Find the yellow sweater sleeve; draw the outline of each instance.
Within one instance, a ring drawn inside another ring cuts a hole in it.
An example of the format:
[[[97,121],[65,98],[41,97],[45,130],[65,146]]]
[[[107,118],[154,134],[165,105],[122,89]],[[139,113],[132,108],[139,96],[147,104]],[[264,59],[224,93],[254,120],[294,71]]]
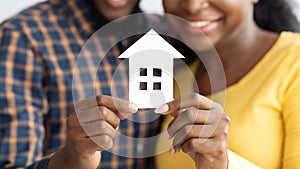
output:
[[[299,59],[296,58],[287,63],[286,67],[288,67],[285,79],[282,83],[282,91],[279,91],[282,95],[281,99],[283,100],[282,104],[283,109],[282,111],[284,130],[285,135],[284,138],[283,154],[281,168],[284,169],[299,168],[300,164],[300,103],[300,63]],[[233,152],[228,149],[228,154],[229,164],[228,169],[255,169],[259,167],[240,156]],[[297,54],[298,52],[300,59],[300,49],[298,44],[292,52],[292,53]]]
[[[283,121],[285,137],[284,138],[284,144],[282,164],[283,169],[300,168],[300,71],[300,59],[297,60],[298,64],[293,68],[291,68],[291,71],[295,71],[296,73],[289,77],[287,77],[290,83],[285,84],[288,86],[285,90],[285,95],[283,105]],[[300,58],[300,47],[294,52],[298,54],[298,58]]]

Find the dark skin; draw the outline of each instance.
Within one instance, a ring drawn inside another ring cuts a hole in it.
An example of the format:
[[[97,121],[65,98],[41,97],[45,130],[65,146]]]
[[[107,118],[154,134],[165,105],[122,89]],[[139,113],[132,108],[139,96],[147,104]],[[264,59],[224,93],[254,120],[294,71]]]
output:
[[[258,0],[248,0],[244,1],[236,0],[163,0],[164,7],[166,12],[180,17],[185,19],[198,28],[210,41],[219,56],[223,68],[216,66],[216,62],[215,58],[206,57],[205,66],[201,63],[197,70],[196,80],[198,84],[199,92],[204,95],[208,95],[222,90],[236,83],[251,71],[255,66],[259,62],[275,43],[279,35],[275,33],[268,32],[257,27],[253,18],[253,6]],[[170,114],[175,118],[170,124],[168,130],[170,137],[174,137],[173,145],[176,153],[181,149],[188,154],[195,162],[197,169],[204,168],[227,168],[228,164],[227,154],[228,136],[230,122],[229,118],[223,111],[221,106],[211,101],[210,106],[203,104],[203,101],[209,103],[208,99],[198,94],[188,95],[168,103],[168,111],[160,112],[163,114]],[[207,45],[199,44],[203,40],[194,38],[200,35],[195,32],[175,24],[174,27],[185,41],[190,42],[193,49],[205,56],[213,50]],[[217,81],[212,91],[208,71],[210,76],[220,80],[221,75],[225,73],[226,82],[225,86]],[[195,117],[192,121],[184,117]],[[193,107],[192,111],[185,109]],[[198,143],[204,139],[206,139],[203,143]],[[203,118],[209,114],[211,117]],[[182,107],[177,105],[182,103]],[[174,152],[173,147],[170,152]],[[192,103],[188,105],[183,103]],[[177,141],[182,137],[181,141]],[[185,130],[187,128],[192,130]]]
[[[275,43],[279,35],[275,33],[268,32],[257,28],[257,34],[253,40],[254,41],[244,41],[243,43],[238,40],[235,42],[229,43],[223,47],[217,48],[218,53],[220,57],[224,69],[226,80],[226,88],[236,83],[240,80],[252,70],[255,66],[265,55]],[[211,86],[206,68],[210,69],[209,65],[204,66],[203,64],[200,64],[197,69],[196,78],[198,85],[199,92],[204,95],[212,94]],[[210,72],[213,77],[218,77],[223,72],[223,68],[221,71],[221,69],[214,71],[211,68]],[[239,44],[240,48],[233,48],[236,50],[225,50],[230,46],[235,44]],[[215,91],[219,91],[224,90],[224,86],[217,86]],[[213,66],[213,59],[211,62]],[[244,52],[248,50],[250,52]]]
[[[138,109],[135,105],[125,100],[103,95],[98,96],[83,100],[71,106],[70,116],[67,121],[67,135],[68,137],[67,144],[56,153],[50,161],[47,168],[65,168],[80,169],[84,168],[91,169],[96,168],[101,165],[101,151],[112,148],[113,144],[113,140],[117,134],[120,121],[138,111]]]
[[[120,121],[131,115],[133,113],[137,112],[138,108],[135,104],[131,103],[126,100],[103,95],[99,95],[97,96],[80,101],[71,106],[70,116],[68,118],[66,123],[67,127],[67,141],[66,145],[56,152],[49,162],[47,168],[52,169],[94,169],[101,166],[101,151],[109,149],[114,145],[113,139],[116,135]],[[112,0],[94,0],[95,5],[99,12],[108,20],[113,20],[123,16],[129,15],[134,9],[140,0],[129,0],[121,6],[117,6],[112,5]]]
[[[119,6],[117,7],[110,4],[109,1],[113,1],[111,0],[93,0],[95,4],[95,5],[99,12],[109,20],[113,20],[130,14],[132,11],[137,5],[139,1],[140,0],[128,0],[128,2],[127,4],[123,6]]]
[[[230,119],[223,111],[222,107],[218,104],[199,94],[195,93],[174,100],[165,104],[169,109],[166,111],[159,111],[159,107],[156,111],[156,113],[160,113],[164,115],[169,114],[175,118],[170,123],[167,131],[169,135],[169,138],[174,138],[173,143],[173,147],[169,150],[172,155],[181,149],[193,159],[197,168],[227,168],[228,163],[227,158],[227,143],[228,135]],[[192,107],[193,109],[186,110]]]

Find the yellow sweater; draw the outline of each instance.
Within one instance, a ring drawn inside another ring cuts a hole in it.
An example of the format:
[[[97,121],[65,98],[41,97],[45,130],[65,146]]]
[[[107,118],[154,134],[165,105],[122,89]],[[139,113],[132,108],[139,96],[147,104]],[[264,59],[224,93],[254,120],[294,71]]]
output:
[[[287,32],[283,32],[273,47],[257,65],[245,76],[237,83],[227,88],[224,109],[231,119],[231,123],[228,143],[229,145],[228,155],[229,161],[229,168],[243,169],[248,168],[283,169],[300,168],[300,35]],[[194,162],[187,155],[182,152],[172,155],[167,152],[156,156],[156,166],[160,169],[173,168],[171,169],[194,168]],[[224,91],[212,95],[216,102],[223,102]],[[165,130],[168,123],[172,118],[167,117],[163,125]],[[164,140],[159,140],[157,150],[162,144],[166,144]],[[178,72],[177,76],[181,76],[186,79],[185,73]],[[190,86],[186,88],[191,90],[193,88]]]

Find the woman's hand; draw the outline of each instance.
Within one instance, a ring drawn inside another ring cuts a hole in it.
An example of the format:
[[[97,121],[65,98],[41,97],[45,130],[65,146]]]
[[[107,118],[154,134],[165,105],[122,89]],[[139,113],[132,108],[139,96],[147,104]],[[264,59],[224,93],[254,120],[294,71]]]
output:
[[[228,136],[230,121],[229,117],[224,113],[221,106],[205,97],[195,93],[172,101],[163,105],[155,110],[156,113],[167,114],[171,114],[174,118],[169,125],[167,131],[170,139],[174,137],[173,146],[170,150],[172,154],[177,152],[181,149],[191,157],[195,162],[197,169],[204,168],[216,168],[218,169],[227,168],[228,164],[227,154]]]
[[[70,115],[67,121],[67,135],[68,137],[66,146],[61,149],[50,161],[48,168],[80,168],[91,169],[96,168],[100,165],[101,155],[101,151],[112,148],[113,144],[113,139],[117,134],[120,121],[138,110],[137,106],[125,100],[102,95],[99,96],[83,100],[73,105],[71,109]]]

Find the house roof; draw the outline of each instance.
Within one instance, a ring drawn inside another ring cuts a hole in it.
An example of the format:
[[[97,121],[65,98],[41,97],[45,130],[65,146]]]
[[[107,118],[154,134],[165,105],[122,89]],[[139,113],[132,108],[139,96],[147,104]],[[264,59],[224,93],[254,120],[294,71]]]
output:
[[[118,57],[119,58],[129,58],[137,53],[148,50],[160,50],[165,51],[169,53],[175,58],[184,58],[184,56],[179,52],[171,45],[165,40],[155,31],[152,29],[148,32],[141,38],[131,46]]]

